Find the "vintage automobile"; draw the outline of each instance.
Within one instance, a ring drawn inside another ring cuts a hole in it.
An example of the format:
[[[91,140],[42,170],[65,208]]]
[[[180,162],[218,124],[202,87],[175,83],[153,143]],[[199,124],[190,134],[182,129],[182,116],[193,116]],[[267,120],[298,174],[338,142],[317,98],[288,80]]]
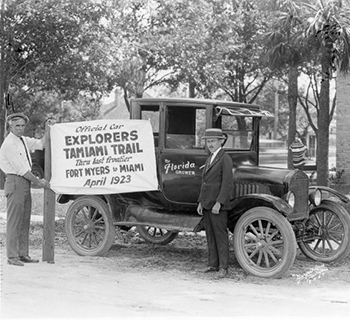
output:
[[[156,98],[131,100],[130,119],[148,119],[151,123],[153,130],[159,187],[157,191],[99,195],[59,195],[58,202],[63,203],[73,200],[66,214],[65,227],[68,240],[74,251],[80,255],[103,255],[109,250],[115,239],[116,227],[123,228],[136,227],[141,237],[154,244],[166,244],[174,240],[180,231],[198,231],[202,229],[201,218],[196,211],[202,173],[207,154],[202,138],[206,128],[221,128],[228,137],[224,147],[233,160],[233,179],[234,189],[232,197],[233,208],[229,213],[229,229],[233,234],[234,254],[241,267],[247,272],[253,275],[266,278],[280,278],[288,272],[295,260],[298,246],[303,254],[316,261],[329,262],[344,258],[350,252],[350,217],[340,202],[349,202],[346,196],[326,187],[309,186],[308,176],[303,171],[272,168],[259,166],[259,124],[262,118],[270,115],[257,105],[213,100]]]

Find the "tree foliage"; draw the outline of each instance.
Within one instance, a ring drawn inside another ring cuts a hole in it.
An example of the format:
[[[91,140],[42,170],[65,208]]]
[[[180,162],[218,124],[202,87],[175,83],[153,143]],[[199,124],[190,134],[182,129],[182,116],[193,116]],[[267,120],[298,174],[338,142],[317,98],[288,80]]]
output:
[[[312,70],[314,77],[311,83],[320,89],[313,100],[300,100],[306,111],[313,101],[319,103],[317,124],[311,123],[324,147],[332,112],[329,108],[329,82],[335,70],[349,70],[349,6],[345,0],[310,0],[305,2],[288,0],[196,0],[60,0],[3,0],[0,21],[1,70],[0,93],[11,98],[16,111],[27,111],[37,119],[58,113],[62,120],[92,119],[98,112],[100,98],[115,87],[122,87],[127,105],[130,97],[141,97],[148,89],[163,84],[174,90],[184,85],[189,87],[191,96],[228,99],[235,101],[273,103],[273,86],[269,81],[277,78],[288,83],[289,112],[284,108],[285,104],[281,103],[281,119],[289,118],[288,142],[294,139],[297,129],[298,76],[302,70]],[[0,107],[0,121],[4,121],[6,111],[1,98]],[[321,171],[325,165],[325,153],[319,153]],[[279,126],[280,134],[285,135],[286,128]]]
[[[237,1],[187,1],[165,2],[165,10],[161,10],[162,18],[168,25],[173,25],[173,31],[169,33],[166,50],[169,63],[175,74],[168,80],[171,85],[175,87],[185,82],[193,85],[200,96],[207,97],[227,97],[234,101],[253,102],[267,81],[271,76],[271,72],[264,66],[262,58],[262,45],[258,41],[266,26],[265,18],[257,8],[256,2],[251,0]]]
[[[111,90],[115,82],[111,68],[113,59],[107,54],[111,39],[109,30],[104,22],[109,15],[108,7],[105,2],[85,1],[55,1],[51,0],[39,1],[31,1],[15,0],[7,3],[6,10],[2,11],[4,31],[1,38],[2,59],[4,63],[4,69],[2,73],[2,86],[11,103],[6,106],[8,112],[19,111],[25,111],[32,115],[37,115],[43,119],[49,114],[54,114],[57,110],[61,111],[62,100],[83,100],[86,109],[78,119],[86,119],[86,114],[94,112],[97,117],[96,109],[103,94]],[[48,101],[40,98],[51,95],[50,103],[45,105],[44,109],[37,107]],[[5,118],[6,110],[1,103],[1,116]],[[67,116],[69,120],[77,119],[71,108],[72,117]]]
[[[81,90],[95,94],[100,94],[111,89],[114,81],[108,76],[109,58],[106,54],[108,46],[108,32],[103,23],[103,19],[108,13],[107,7],[100,3],[89,1],[11,1],[5,13],[5,33],[7,37],[5,49],[6,55],[6,72],[10,86],[25,86],[30,91],[55,91],[67,98],[74,98]]]

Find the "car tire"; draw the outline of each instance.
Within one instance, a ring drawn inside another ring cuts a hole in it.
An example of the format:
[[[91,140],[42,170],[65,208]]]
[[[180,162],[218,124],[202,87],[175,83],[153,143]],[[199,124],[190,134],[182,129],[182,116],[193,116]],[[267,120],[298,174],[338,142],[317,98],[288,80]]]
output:
[[[298,242],[299,247],[303,254],[312,260],[326,263],[340,260],[348,256],[350,252],[350,239],[349,235],[350,225],[350,217],[347,211],[339,204],[325,199],[321,204],[310,211],[309,218],[306,224],[306,239],[311,236],[314,240],[309,240]]]
[[[72,248],[78,255],[89,256],[100,256],[105,254],[110,248],[115,240],[116,232],[115,227],[113,224],[113,218],[108,206],[103,200],[95,196],[82,196],[75,200],[68,209],[65,220],[65,228],[67,239]]]
[[[160,228],[155,227],[145,226],[137,225],[139,226],[136,226],[138,232],[141,237],[148,242],[155,244],[165,245],[170,243],[171,242],[177,237],[178,233],[179,232],[175,232]]]
[[[293,230],[287,219],[277,211],[267,207],[257,207],[249,210],[242,215],[235,226],[233,238],[234,238],[234,249],[237,261],[246,272],[255,276],[265,278],[279,278],[285,275],[289,271],[295,260],[297,246]]]
[[[44,171],[41,166],[35,163],[33,163],[31,173],[39,179],[43,179],[44,177]]]

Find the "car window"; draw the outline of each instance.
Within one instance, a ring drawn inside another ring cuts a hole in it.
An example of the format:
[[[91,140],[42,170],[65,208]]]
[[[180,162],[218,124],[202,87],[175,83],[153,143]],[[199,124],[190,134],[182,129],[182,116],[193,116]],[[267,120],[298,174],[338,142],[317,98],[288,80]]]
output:
[[[159,118],[160,120],[159,113],[160,115],[159,107],[158,105],[154,106],[150,106],[146,105],[148,106],[141,106],[141,119],[144,120],[149,120],[151,124],[154,137],[155,148],[156,147],[158,147],[159,126]]]
[[[201,139],[204,134],[206,122],[206,109],[186,106],[166,106],[166,138],[165,147],[171,149],[188,149],[203,148],[205,143]]]
[[[224,148],[234,149],[239,150],[248,150],[250,149],[253,137],[253,118],[251,117],[238,116],[226,115],[221,115],[220,118],[221,124],[221,128],[228,138],[224,146]]]

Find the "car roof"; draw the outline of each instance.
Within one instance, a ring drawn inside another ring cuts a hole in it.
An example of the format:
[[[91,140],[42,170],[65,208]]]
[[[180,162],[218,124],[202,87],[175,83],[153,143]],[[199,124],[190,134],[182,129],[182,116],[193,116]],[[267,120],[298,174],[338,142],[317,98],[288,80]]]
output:
[[[263,117],[261,116],[274,117],[270,113],[266,111],[261,109],[259,105],[240,102],[228,101],[224,100],[208,99],[186,98],[164,98],[131,98],[131,103],[135,102],[140,104],[145,103],[149,104],[154,103],[158,104],[163,102],[169,104],[169,103],[174,104],[199,105],[197,104],[206,105],[212,105],[220,109],[223,114],[239,115],[246,116],[254,116]]]

